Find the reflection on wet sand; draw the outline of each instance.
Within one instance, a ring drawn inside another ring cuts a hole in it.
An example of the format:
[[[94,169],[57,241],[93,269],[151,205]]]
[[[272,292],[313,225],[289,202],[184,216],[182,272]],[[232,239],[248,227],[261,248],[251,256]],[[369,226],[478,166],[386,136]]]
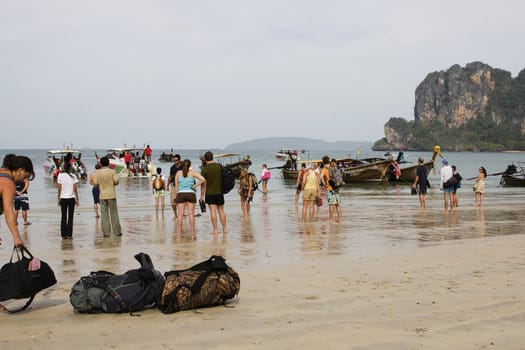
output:
[[[486,226],[484,212],[484,208],[482,207],[477,207],[476,210],[476,218],[478,225],[477,224],[478,230],[478,235],[481,236],[485,236],[486,234]]]

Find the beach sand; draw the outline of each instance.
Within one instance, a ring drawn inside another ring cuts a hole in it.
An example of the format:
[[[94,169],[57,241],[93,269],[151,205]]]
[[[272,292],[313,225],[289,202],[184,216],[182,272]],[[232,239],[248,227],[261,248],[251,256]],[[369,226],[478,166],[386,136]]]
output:
[[[57,215],[37,210],[30,212],[33,225],[23,230],[30,250],[54,267],[59,283],[38,294],[30,310],[16,315],[0,314],[1,330],[0,349],[337,349],[525,349],[523,331],[525,324],[525,244],[523,232],[523,205],[472,207],[460,207],[450,214],[443,213],[441,198],[436,196],[425,211],[418,210],[415,197],[403,198],[384,207],[383,215],[370,218],[369,206],[352,203],[346,210],[343,224],[327,224],[324,206],[317,223],[301,226],[293,209],[283,205],[265,206],[264,202],[255,203],[250,220],[241,220],[236,204],[228,207],[230,232],[226,238],[209,236],[209,220],[206,215],[197,219],[198,231],[197,238],[175,235],[171,212],[167,211],[164,219],[155,217],[150,208],[131,208],[120,210],[125,233],[122,238],[103,239],[89,209],[80,210],[75,222],[76,232],[74,241],[63,243],[57,238]],[[118,273],[137,266],[132,255],[144,250],[150,254],[157,268],[163,272],[171,269],[188,267],[214,254],[222,254],[241,277],[241,289],[237,301],[229,307],[221,306],[166,315],[155,309],[139,312],[140,316],[125,314],[107,314],[85,315],[74,313],[69,301],[69,292],[74,282],[91,270],[106,269]],[[4,243],[0,251],[3,258],[9,255],[6,227],[2,225]],[[21,302],[4,303],[12,307]]]

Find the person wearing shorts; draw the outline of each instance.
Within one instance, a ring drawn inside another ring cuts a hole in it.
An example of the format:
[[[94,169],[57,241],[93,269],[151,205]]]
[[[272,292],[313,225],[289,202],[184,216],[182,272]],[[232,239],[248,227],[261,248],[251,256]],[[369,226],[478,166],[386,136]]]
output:
[[[331,159],[327,156],[323,156],[322,160],[323,162],[323,166],[321,170],[321,177],[325,185],[327,197],[327,201],[329,209],[329,220],[331,223],[334,219],[334,213],[337,213],[339,222],[343,221],[342,220],[342,216],[339,197],[338,190],[332,187],[330,179],[330,167],[336,167],[336,159],[329,160]]]
[[[14,208],[16,212],[16,220],[18,224],[18,219],[19,211],[22,210],[22,217],[24,221],[23,224],[28,225],[32,224],[28,221],[29,201],[27,192],[29,185],[29,179],[23,179],[25,180],[15,182],[15,187]]]
[[[318,197],[320,197],[320,179],[318,174],[314,170],[311,166],[305,173],[303,177],[302,186],[303,197],[302,216],[302,222],[305,223],[307,214],[308,214],[309,222],[313,222],[314,212],[314,205]]]
[[[164,201],[166,184],[165,183],[164,177],[162,174],[162,168],[158,167],[156,169],[156,173],[152,179],[152,189],[155,201],[155,209],[157,214],[159,209],[159,203],[163,214],[165,207],[165,199]],[[158,186],[159,188],[155,187]]]
[[[201,174],[206,180],[204,191],[201,191],[201,200],[205,200],[205,203],[208,204],[210,211],[210,216],[213,229],[212,234],[217,235],[218,233],[218,224],[217,219],[220,218],[223,234],[227,234],[226,217],[224,207],[224,196],[222,192],[222,166],[213,161],[213,153],[210,151],[206,151],[202,158],[204,165]]]
[[[426,208],[426,198],[428,182],[427,175],[427,169],[424,165],[424,158],[420,157],[418,159],[418,166],[416,169],[416,177],[414,182],[412,186],[417,191],[420,204],[420,208],[422,209]]]
[[[443,166],[440,172],[440,189],[442,189],[444,196],[444,207],[446,212],[451,211],[453,207],[452,198],[452,194],[454,190],[454,186],[448,187],[443,186],[449,179],[453,177],[453,171],[452,167],[448,164],[448,159],[444,158],[442,161]],[[450,202],[450,207],[449,205]]]
[[[182,163],[182,169],[177,172],[175,176],[175,187],[172,189],[177,192],[175,200],[177,207],[177,211],[178,215],[177,220],[177,229],[179,234],[182,233],[182,229],[184,213],[186,212],[190,222],[191,234],[195,235],[195,216],[196,192],[197,188],[201,187],[201,193],[204,188],[206,181],[202,175],[196,172],[191,169],[191,162],[189,159],[185,159]]]
[[[100,190],[99,186],[94,183],[94,181],[96,174],[96,170],[100,169],[101,167],[100,163],[95,164],[95,171],[91,173],[91,174],[88,181],[92,186],[93,208],[94,208],[95,216],[96,219],[100,218],[99,211],[98,209],[100,204]]]

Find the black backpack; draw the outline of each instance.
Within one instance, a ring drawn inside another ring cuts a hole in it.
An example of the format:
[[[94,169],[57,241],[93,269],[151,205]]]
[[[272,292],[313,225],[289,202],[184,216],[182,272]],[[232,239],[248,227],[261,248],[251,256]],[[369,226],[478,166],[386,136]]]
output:
[[[251,172],[247,174],[252,180],[252,193],[256,191],[258,188],[258,182],[257,177],[254,173]]]
[[[141,264],[140,268],[127,271],[126,273],[118,275],[105,271],[100,271],[92,272],[87,276],[83,277],[73,285],[70,295],[70,301],[75,311],[82,313],[95,313],[99,312],[114,313],[133,312],[156,307],[158,303],[164,283],[164,277],[159,271],[155,270],[149,255],[142,253],[135,255],[135,259]]]
[[[231,167],[221,165],[222,173],[222,194],[226,194],[232,190],[235,186],[235,176]]]

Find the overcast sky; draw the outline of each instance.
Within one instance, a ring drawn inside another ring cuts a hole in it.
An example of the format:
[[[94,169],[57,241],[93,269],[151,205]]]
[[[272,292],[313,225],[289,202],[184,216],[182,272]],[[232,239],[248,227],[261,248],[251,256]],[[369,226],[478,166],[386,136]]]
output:
[[[329,1],[243,0],[233,1],[134,1],[126,0],[52,1],[0,0],[0,108],[2,129],[0,148],[58,148],[71,143],[77,148],[105,148],[147,143],[157,150],[165,148],[188,149],[223,148],[229,144],[262,137],[297,136],[334,141],[375,141],[383,137],[383,126],[392,116],[413,120],[414,90],[428,73],[448,69],[452,65],[480,61],[511,72],[514,77],[525,67],[525,0],[475,1],[448,0],[434,1]]]

